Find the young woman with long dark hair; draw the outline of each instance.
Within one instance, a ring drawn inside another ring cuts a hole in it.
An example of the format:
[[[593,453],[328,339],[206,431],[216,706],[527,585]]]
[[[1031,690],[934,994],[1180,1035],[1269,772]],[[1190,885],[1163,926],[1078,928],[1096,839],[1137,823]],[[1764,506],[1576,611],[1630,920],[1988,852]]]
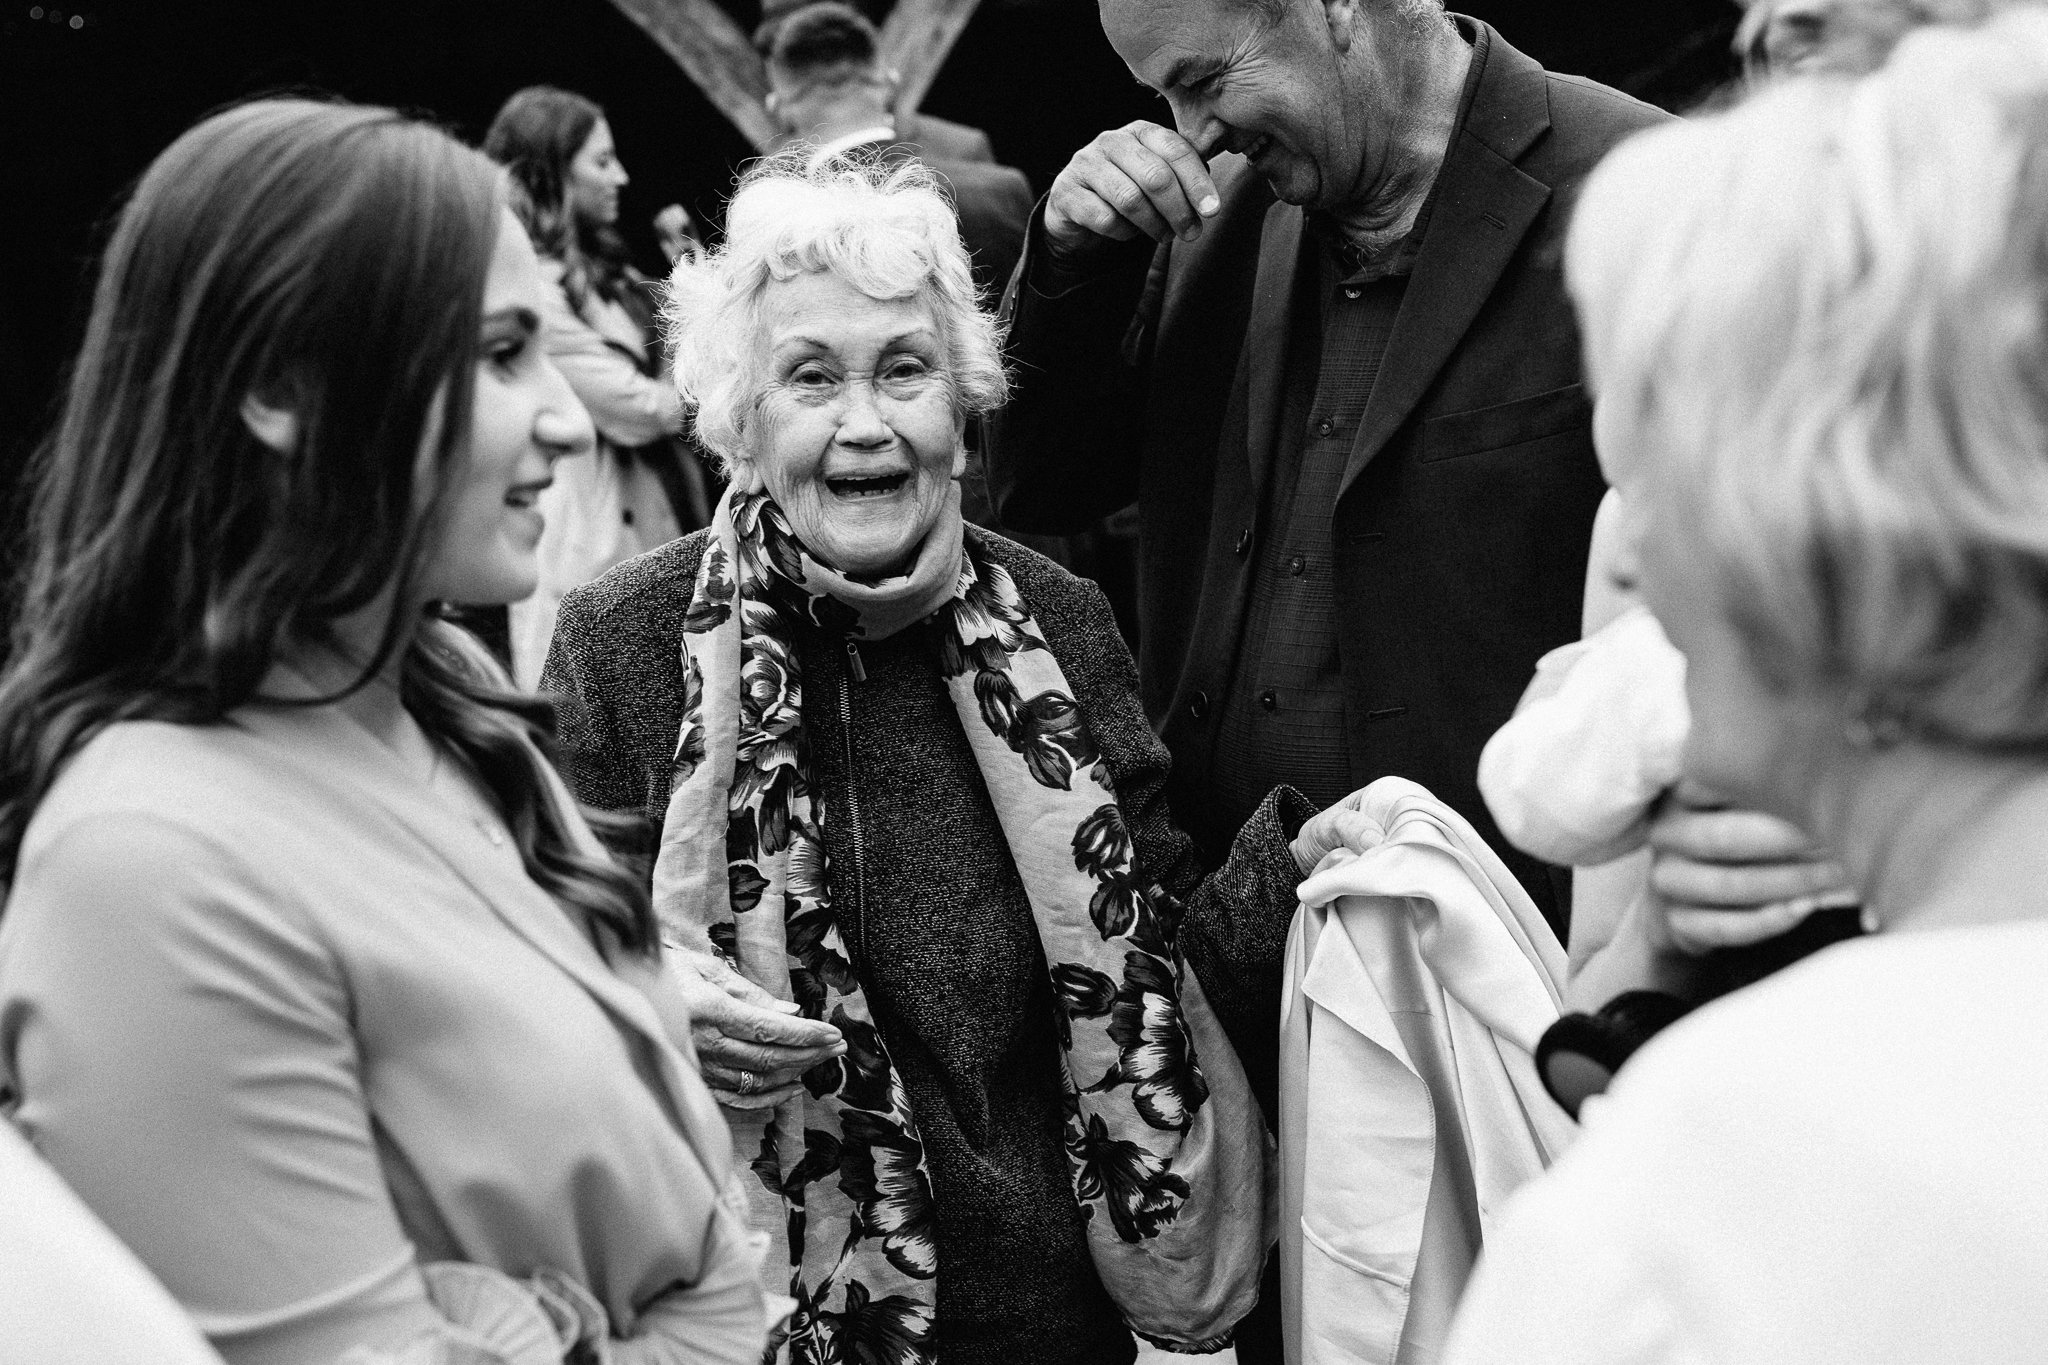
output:
[[[710,517],[703,472],[694,455],[677,444],[685,420],[679,396],[665,377],[653,326],[654,290],[630,265],[616,229],[620,190],[629,182],[601,107],[581,95],[546,85],[515,92],[492,122],[482,150],[508,168],[515,186],[514,206],[534,241],[552,289],[543,318],[542,342],[590,413],[600,438],[596,458],[566,470],[542,501],[550,522],[540,547],[540,582],[536,591],[510,609],[510,655],[515,675],[524,687],[536,684],[551,639],[560,595]]]
[[[646,889],[605,855],[544,757],[546,707],[520,696],[437,603],[513,601],[534,587],[538,499],[559,459],[588,451],[589,419],[537,340],[548,287],[495,166],[439,131],[380,108],[264,100],[211,117],[173,143],[142,178],[110,243],[62,418],[38,470],[28,586],[0,699],[0,1077],[15,1124],[166,1285],[231,1363],[334,1360],[359,1347],[392,1355],[459,1340],[506,1361],[569,1356],[578,1337],[608,1336],[617,1362],[758,1361],[767,1327],[753,1237],[734,1213],[726,1133],[666,991]]]

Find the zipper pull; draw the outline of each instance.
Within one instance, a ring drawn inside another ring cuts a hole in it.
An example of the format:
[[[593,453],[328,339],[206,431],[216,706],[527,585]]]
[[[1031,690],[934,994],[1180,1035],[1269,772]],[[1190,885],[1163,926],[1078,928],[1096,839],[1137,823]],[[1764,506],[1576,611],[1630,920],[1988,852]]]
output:
[[[865,683],[867,676],[856,640],[849,638],[845,642],[845,649],[849,669],[854,681]]]

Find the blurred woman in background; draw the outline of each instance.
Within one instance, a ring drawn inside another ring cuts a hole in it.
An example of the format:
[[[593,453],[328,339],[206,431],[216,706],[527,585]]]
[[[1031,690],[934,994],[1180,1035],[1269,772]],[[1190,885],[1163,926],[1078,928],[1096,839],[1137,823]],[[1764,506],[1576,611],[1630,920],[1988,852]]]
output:
[[[434,618],[437,602],[512,602],[534,587],[537,503],[558,462],[591,446],[589,419],[537,339],[551,288],[506,200],[501,170],[441,132],[379,108],[264,100],[207,119],[162,153],[138,185],[109,247],[61,423],[42,464],[31,523],[31,573],[0,697],[0,1087],[16,1125],[233,1362],[581,1360],[609,1338],[612,1362],[758,1362],[769,1324],[718,1115],[666,990],[646,889],[605,855],[543,755],[546,708],[516,693],[467,634]]]
[[[618,563],[710,520],[704,471],[692,452],[677,440],[686,422],[677,392],[666,380],[652,325],[656,303],[649,282],[631,267],[616,229],[620,190],[629,182],[601,108],[583,96],[548,86],[533,86],[512,95],[495,118],[483,144],[484,153],[509,168],[518,191],[513,203],[534,242],[551,288],[542,328],[542,343],[590,414],[600,440],[595,459],[565,467],[541,504],[549,524],[540,547],[540,584],[533,595],[510,608],[510,657],[521,686],[534,686],[551,640],[559,597]]]
[[[1876,928],[1692,1014],[1647,1044],[1588,1115],[1583,1141],[1509,1208],[1470,1288],[1447,1360],[1523,1365],[1682,1362],[1806,1365],[2048,1360],[2048,1171],[2035,1151],[2048,1111],[2048,613],[2048,13],[2021,8],[1978,30],[1935,28],[1910,35],[1875,76],[1787,82],[1726,115],[1657,129],[1622,147],[1587,183],[1567,255],[1607,432],[1641,455],[1620,574],[1634,580],[1687,662],[1687,776],[1827,841]]]

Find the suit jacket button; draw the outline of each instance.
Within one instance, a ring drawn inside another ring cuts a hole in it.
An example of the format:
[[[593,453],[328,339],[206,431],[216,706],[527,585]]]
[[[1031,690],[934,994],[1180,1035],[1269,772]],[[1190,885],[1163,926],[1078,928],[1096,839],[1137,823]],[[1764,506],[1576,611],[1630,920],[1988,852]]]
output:
[[[1245,556],[1251,544],[1252,530],[1248,527],[1243,529],[1236,543],[1235,550],[1236,555],[1240,557]]]
[[[1260,693],[1258,700],[1261,707],[1269,712],[1277,710],[1278,700],[1275,690],[1268,689]]]
[[[1203,718],[1207,712],[1209,700],[1205,691],[1197,690],[1193,695],[1188,704],[1188,712],[1191,717],[1198,720]]]

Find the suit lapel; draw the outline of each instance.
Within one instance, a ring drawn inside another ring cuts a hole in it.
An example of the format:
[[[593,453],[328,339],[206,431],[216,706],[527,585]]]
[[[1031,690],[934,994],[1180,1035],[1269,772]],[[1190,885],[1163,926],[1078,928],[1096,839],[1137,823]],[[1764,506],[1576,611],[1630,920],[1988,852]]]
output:
[[[1277,202],[1266,213],[1244,350],[1246,446],[1254,492],[1263,497],[1275,458],[1277,423],[1282,404],[1289,322],[1301,252],[1303,213],[1299,207]]]
[[[1380,371],[1347,462],[1338,496],[1342,496],[1411,414],[1456,349],[1551,196],[1550,188],[1519,170],[1514,161],[1549,127],[1547,86],[1542,68],[1478,23],[1474,40],[1477,87],[1439,174],[1432,214]]]

